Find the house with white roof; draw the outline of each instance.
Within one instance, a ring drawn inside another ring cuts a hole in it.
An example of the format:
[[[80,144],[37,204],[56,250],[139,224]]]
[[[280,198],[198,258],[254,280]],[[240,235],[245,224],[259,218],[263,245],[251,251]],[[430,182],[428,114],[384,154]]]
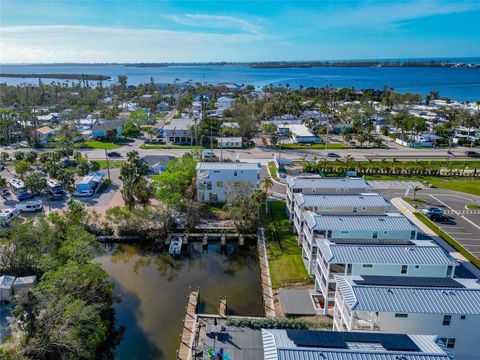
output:
[[[318,239],[315,273],[315,290],[321,293],[320,302],[325,314],[333,308],[336,286],[335,277],[343,275],[367,275],[413,277],[453,277],[458,263],[440,247],[432,241],[416,240],[393,244],[380,244],[376,243],[366,244],[357,244],[331,241],[326,239]]]
[[[294,202],[294,194],[301,193],[306,195],[317,194],[357,194],[370,192],[371,188],[370,184],[362,177],[343,177],[341,178],[314,176],[308,176],[288,177],[286,182],[287,186],[287,213],[289,214],[290,220],[293,220]]]
[[[361,330],[397,333],[408,333],[432,335],[437,335],[458,360],[477,360],[480,353],[480,284],[478,279],[455,279],[451,278],[368,276],[362,276],[336,276],[337,288],[335,297],[334,320],[333,329],[339,331],[357,331]]]
[[[262,165],[259,163],[224,162],[199,162],[196,167],[197,173],[196,183],[197,185],[197,200],[202,202],[221,203],[225,202],[228,197],[236,193],[244,193],[249,194],[259,187]]]
[[[321,139],[314,134],[309,128],[302,124],[290,124],[292,125],[286,124],[288,125],[277,125],[278,129],[280,133],[289,133],[291,139],[293,143],[298,144],[311,144],[320,143]]]
[[[171,122],[163,127],[164,135],[166,143],[173,144],[182,145],[191,144],[192,140],[192,132],[193,120],[188,117],[177,119],[172,119]]]
[[[15,277],[11,276],[3,275],[5,276],[0,276],[0,303],[10,301],[10,300],[13,295],[13,284],[15,280]]]
[[[264,355],[263,360],[389,360],[452,360],[455,359],[437,336],[425,335],[392,334],[356,332],[341,332],[312,330],[261,329]]]
[[[241,137],[217,137],[216,139],[218,147],[225,149],[241,149],[243,144],[242,139]]]
[[[383,214],[391,210],[391,204],[383,196],[376,193],[346,194],[312,194],[294,193],[294,210],[292,213],[294,229],[299,236],[299,244],[302,244],[302,238],[304,218],[303,215],[305,211],[312,211],[318,214],[334,214],[338,215],[345,214],[372,215]]]
[[[396,213],[389,213],[381,215],[321,215],[310,212],[304,212],[305,223],[303,229],[302,256],[306,267],[310,275],[314,275],[314,267],[316,262],[317,250],[317,239],[323,239],[347,242],[358,244],[375,242],[388,244],[397,243],[400,241],[416,240],[418,231],[417,227],[413,224],[403,215]]]

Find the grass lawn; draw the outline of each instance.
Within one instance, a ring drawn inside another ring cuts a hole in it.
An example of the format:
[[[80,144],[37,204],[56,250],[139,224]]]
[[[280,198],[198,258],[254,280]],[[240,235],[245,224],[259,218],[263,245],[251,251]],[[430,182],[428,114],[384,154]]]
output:
[[[406,175],[368,175],[364,177],[368,180],[407,180],[431,183],[435,187],[458,191],[480,196],[480,177],[439,177],[435,176],[413,175],[412,176]]]
[[[480,205],[476,204],[470,204],[466,206],[468,210],[469,209],[473,209],[471,210],[480,209]]]
[[[312,144],[309,146],[307,146],[299,144],[282,144],[281,147],[283,149],[302,149],[306,150],[311,149],[327,150],[332,149],[344,149],[346,148],[344,144],[340,143],[329,143],[326,148],[325,144]]]
[[[108,162],[110,167],[115,167],[119,166],[125,162],[122,160],[109,160]],[[100,164],[100,168],[104,169],[105,168],[107,167],[107,161],[105,160],[93,160]]]
[[[471,262],[480,269],[480,260],[478,259],[454,239],[447,234],[443,231],[435,224],[422,214],[418,212],[415,212],[414,215],[434,232],[462,254],[465,258]]]
[[[144,144],[140,146],[141,149],[145,149],[149,150],[154,149],[197,149],[199,150],[204,148],[201,146],[180,145],[175,145],[159,144]]]
[[[286,201],[271,201],[268,203],[269,215],[262,211],[262,221],[265,228],[267,239],[267,247],[272,286],[275,289],[291,283],[310,282],[311,280],[307,272],[302,259],[302,251],[300,246],[298,246],[296,237],[292,231],[292,227],[285,212],[286,208]],[[272,214],[275,221],[276,229],[280,239],[280,243],[273,234],[274,225],[272,219]]]
[[[106,150],[112,150],[120,148],[124,146],[126,144],[122,143],[115,143],[106,141],[102,141],[95,140],[91,141],[88,141],[81,143],[76,144],[75,147],[78,148],[103,149]]]
[[[279,179],[277,173],[277,169],[274,162],[269,162],[268,165],[268,169],[271,176],[274,180],[279,181]]]

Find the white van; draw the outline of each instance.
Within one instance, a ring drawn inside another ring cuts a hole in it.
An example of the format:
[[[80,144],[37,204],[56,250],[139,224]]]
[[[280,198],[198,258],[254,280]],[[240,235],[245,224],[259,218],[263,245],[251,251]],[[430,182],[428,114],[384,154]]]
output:
[[[15,205],[16,211],[17,209],[20,213],[25,212],[39,212],[43,210],[43,205],[38,201],[32,201],[30,202],[18,203]]]
[[[5,226],[9,224],[9,222],[17,216],[18,216],[19,212],[16,208],[3,208],[5,209],[0,209],[0,226]]]

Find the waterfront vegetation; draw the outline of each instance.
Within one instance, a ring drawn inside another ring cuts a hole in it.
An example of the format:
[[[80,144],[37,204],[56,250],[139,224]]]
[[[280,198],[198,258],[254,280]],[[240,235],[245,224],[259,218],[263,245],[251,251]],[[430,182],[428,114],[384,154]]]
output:
[[[311,278],[308,275],[302,259],[302,249],[298,245],[297,239],[292,230],[292,227],[286,214],[286,206],[285,201],[278,200],[268,202],[268,213],[262,212],[262,222],[265,229],[265,233],[267,240],[267,248],[271,279],[273,288],[276,289],[289,284],[311,282]]]
[[[275,318],[255,319],[245,318],[237,319],[231,318],[227,320],[227,325],[231,326],[242,327],[246,327],[256,329],[260,329],[264,328],[269,329],[297,329],[301,330],[308,329],[312,324],[311,322],[304,320],[300,319],[286,318]]]
[[[459,243],[454,239],[442,230],[435,224],[425,216],[418,212],[414,212],[414,215],[423,223],[431,229],[431,230],[448,243],[455,249],[461,253],[464,257],[477,267],[480,268],[480,260],[466,249]]]

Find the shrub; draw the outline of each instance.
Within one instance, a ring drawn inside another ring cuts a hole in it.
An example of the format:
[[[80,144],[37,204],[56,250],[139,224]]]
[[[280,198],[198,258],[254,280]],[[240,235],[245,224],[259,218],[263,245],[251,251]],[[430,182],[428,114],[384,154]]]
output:
[[[228,319],[227,325],[232,326],[242,327],[246,327],[254,329],[268,328],[283,329],[307,329],[313,324],[307,321],[298,319],[280,318],[276,318],[254,319],[244,318],[246,319]]]

